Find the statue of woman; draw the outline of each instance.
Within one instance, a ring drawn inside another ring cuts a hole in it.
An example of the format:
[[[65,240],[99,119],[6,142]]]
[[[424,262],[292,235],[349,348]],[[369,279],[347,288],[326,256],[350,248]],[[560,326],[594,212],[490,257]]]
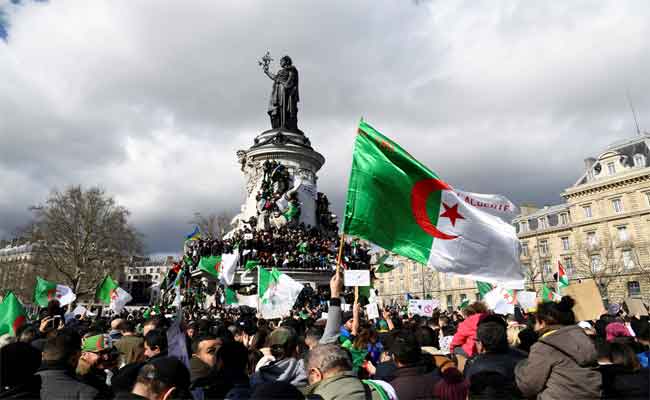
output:
[[[292,64],[292,59],[288,56],[283,56],[280,61],[281,69],[275,74],[271,73],[268,68],[268,63],[264,67],[264,73],[274,81],[268,110],[273,130],[282,127],[291,130],[297,130],[297,114],[298,110],[297,105],[299,101],[299,92],[298,88],[299,80],[298,70]]]

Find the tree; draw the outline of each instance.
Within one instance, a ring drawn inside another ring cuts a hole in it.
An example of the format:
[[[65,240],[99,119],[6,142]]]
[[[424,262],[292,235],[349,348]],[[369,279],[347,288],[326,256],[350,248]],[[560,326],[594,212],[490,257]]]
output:
[[[206,216],[199,212],[195,212],[193,217],[188,223],[198,226],[199,229],[202,235],[212,238],[222,238],[231,228],[231,223],[232,218],[228,213],[222,212],[218,214],[212,213]]]
[[[576,232],[576,246],[575,250],[576,260],[576,272],[579,277],[593,279],[600,291],[603,298],[607,299],[609,286],[614,281],[622,274],[628,272],[623,257],[623,249],[633,249],[633,243],[629,241],[624,242],[616,241],[606,235],[601,239],[597,239],[595,235],[590,238],[582,235]]]
[[[134,255],[140,254],[142,249],[141,236],[128,222],[130,212],[125,208],[117,204],[115,200],[97,186],[84,191],[80,186],[72,186],[61,192],[54,190],[43,205],[30,207],[34,218],[26,233],[30,241],[37,244],[42,254],[42,261],[49,271],[52,268],[56,273],[53,277],[46,276],[46,279],[55,279],[60,283],[70,286],[79,297],[94,292],[96,287],[107,273],[113,273],[125,266]]]

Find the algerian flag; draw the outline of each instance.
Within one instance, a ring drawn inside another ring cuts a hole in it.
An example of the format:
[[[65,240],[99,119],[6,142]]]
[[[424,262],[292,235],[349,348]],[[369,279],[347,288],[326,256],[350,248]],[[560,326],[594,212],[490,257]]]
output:
[[[116,313],[120,313],[124,308],[133,298],[128,292],[118,286],[112,293],[110,305],[110,309]]]
[[[524,274],[519,261],[519,243],[514,227],[493,214],[505,215],[514,209],[513,204],[504,197],[496,195],[478,195],[458,191],[442,180],[394,142],[377,131],[362,120],[356,138],[348,190],[344,226],[344,233],[366,239],[390,251],[431,266],[442,272],[463,275],[470,278],[517,288],[523,287]]]
[[[505,315],[514,313],[514,306],[516,297],[513,291],[506,289],[502,287],[497,287],[489,292],[485,294],[483,301],[488,305],[488,308],[492,309],[496,313]]]
[[[558,261],[558,289],[560,289],[569,286],[569,281],[564,268],[560,261]]]
[[[225,291],[225,304],[228,305],[238,304],[237,297],[237,292],[232,289],[226,286]]]
[[[222,266],[222,256],[203,256],[200,260],[199,265],[199,269],[204,272],[216,278],[219,277]]]
[[[260,267],[258,270],[258,294],[260,301],[260,309],[263,318],[270,319],[282,317],[290,312],[304,286],[287,275],[282,273],[275,268],[270,271]]]
[[[252,308],[257,308],[258,302],[258,295],[249,295],[247,296],[241,295],[228,287],[226,287],[225,292],[225,301],[226,305],[248,306]]]
[[[96,297],[99,301],[109,305],[109,308],[116,313],[120,313],[126,305],[132,300],[132,296],[125,290],[119,287],[118,283],[113,280],[108,274],[96,290]]]
[[[247,271],[252,270],[259,266],[260,263],[259,260],[248,260],[245,265],[245,268]]]
[[[375,271],[375,273],[386,273],[391,271],[395,269],[399,264],[395,259],[388,254],[384,254],[379,258],[377,262],[378,266]]]
[[[227,285],[231,285],[234,281],[235,274],[239,260],[239,252],[236,248],[233,253],[228,253],[222,254],[221,259],[221,271],[220,280],[222,284]]]
[[[50,282],[38,277],[37,280],[33,295],[33,301],[41,307],[47,307],[49,300],[58,300],[61,306],[65,306],[76,300],[76,296],[70,287]]]
[[[464,298],[461,302],[459,306],[459,309],[465,309],[469,304],[469,298]]]
[[[483,299],[487,293],[493,290],[493,285],[489,283],[480,281],[477,281],[476,284],[481,299]]]
[[[561,296],[554,291],[550,289],[545,285],[547,284],[543,284],[542,289],[541,298],[543,302],[555,302],[561,300]]]
[[[26,321],[26,313],[22,305],[13,292],[9,292],[0,304],[0,335],[8,334],[15,336],[17,331]]]

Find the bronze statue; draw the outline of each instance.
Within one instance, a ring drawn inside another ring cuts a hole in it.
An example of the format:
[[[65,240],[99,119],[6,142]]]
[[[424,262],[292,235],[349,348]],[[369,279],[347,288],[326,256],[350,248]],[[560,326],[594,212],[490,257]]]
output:
[[[281,69],[275,74],[271,73],[268,68],[272,59],[268,51],[263,58],[258,63],[263,67],[263,71],[268,77],[274,81],[268,109],[268,113],[271,120],[272,129],[284,128],[291,131],[298,131],[297,122],[297,116],[298,110],[297,105],[299,101],[299,78],[298,71],[292,64],[292,60],[288,55],[281,58],[280,63]]]

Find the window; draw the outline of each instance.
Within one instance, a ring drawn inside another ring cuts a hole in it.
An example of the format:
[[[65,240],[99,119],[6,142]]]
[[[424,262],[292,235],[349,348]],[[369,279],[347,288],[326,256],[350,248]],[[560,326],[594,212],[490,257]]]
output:
[[[458,279],[459,287],[463,288],[464,286],[465,288],[465,280],[464,278],[460,278]]]
[[[563,259],[563,265],[568,276],[570,278],[575,275],[575,268],[573,264],[572,259],[571,257],[567,257]]]
[[[404,282],[404,278],[402,278],[404,277],[400,278],[399,285],[399,290],[401,291],[405,290]]]
[[[481,300],[481,297],[480,292],[476,292],[478,293],[475,293],[475,301],[477,301],[477,302]]]
[[[641,296],[641,292],[640,283],[637,281],[630,281],[627,283],[628,289],[628,297],[639,297]]]
[[[616,170],[614,162],[610,162],[607,164],[608,172],[610,175],[614,175],[616,172]]]
[[[645,192],[646,200],[647,203],[650,207],[650,192]]]
[[[568,218],[568,214],[566,213],[561,213],[560,216],[560,224],[563,225],[567,225],[569,223]]]
[[[463,303],[467,298],[466,294],[461,294],[460,297],[460,304],[464,304]]]
[[[583,207],[585,218],[592,218],[592,210],[590,205],[586,205],[588,206],[583,206]]]
[[[539,221],[539,229],[544,229],[548,228],[548,223],[546,217],[542,217],[544,218],[539,218],[538,223]]]
[[[453,311],[453,296],[451,295],[447,295],[447,305],[448,311]]]
[[[612,200],[612,205],[615,212],[615,213],[619,213],[623,212],[623,207],[622,202],[620,198],[618,198]]]
[[[527,232],[528,230],[528,225],[527,221],[522,221],[520,224],[520,228],[521,232]],[[648,198],[650,199],[650,197]],[[650,202],[650,200],[648,201]]]
[[[529,255],[528,243],[521,243],[521,253],[523,257],[528,257]]]
[[[417,266],[418,265],[414,264],[412,266],[412,272],[417,272]]]
[[[540,240],[539,243],[539,252],[541,256],[545,256],[548,255],[548,245],[547,240]]]
[[[590,232],[587,232],[587,242],[588,246],[593,247],[597,245],[597,241],[596,232],[592,232],[594,231]]]
[[[629,271],[635,268],[634,262],[633,255],[631,250],[625,250],[622,252],[623,266],[625,271]]]
[[[635,167],[644,167],[645,165],[645,158],[643,154],[635,154],[634,157],[634,163]]]
[[[592,255],[590,260],[591,262],[590,263],[591,271],[594,273],[600,272],[602,269],[600,255]]]
[[[544,275],[547,276],[551,274],[551,265],[550,261],[547,260],[543,262],[543,267]]]
[[[563,237],[561,238],[562,248],[564,250],[570,250],[570,246],[569,237]]]
[[[624,242],[628,240],[629,238],[627,228],[626,226],[618,226],[617,229],[618,237],[619,241]]]

